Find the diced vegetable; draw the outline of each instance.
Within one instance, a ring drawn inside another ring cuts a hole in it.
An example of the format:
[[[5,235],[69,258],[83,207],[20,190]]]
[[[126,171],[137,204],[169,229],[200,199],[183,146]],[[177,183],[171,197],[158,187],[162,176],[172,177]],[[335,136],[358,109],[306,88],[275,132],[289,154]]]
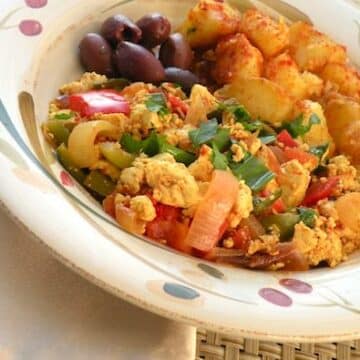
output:
[[[59,120],[68,120],[72,118],[75,114],[73,112],[67,113],[69,112],[60,112],[56,114],[55,113],[54,119]]]
[[[121,204],[116,204],[115,207],[115,216],[116,220],[119,224],[121,226],[126,230],[132,233],[139,234],[139,235],[143,234],[145,229],[145,225],[144,221],[140,220],[132,209],[128,208]]]
[[[266,198],[265,199],[254,195],[253,200],[254,210],[253,210],[255,215],[259,215],[267,210],[272,207],[273,204],[281,197],[282,191],[281,189],[277,189],[276,191]]]
[[[115,218],[116,214],[115,209],[115,199],[116,195],[117,194],[113,193],[105,197],[102,203],[104,211],[109,215],[114,218]]]
[[[298,148],[290,148],[288,147],[284,149],[284,154],[288,160],[297,160],[302,164],[311,164],[313,168],[316,168],[319,163],[319,161],[318,157],[312,154],[302,150]]]
[[[130,107],[128,102],[120,94],[113,90],[93,90],[95,91],[83,92],[85,93],[74,94],[69,96],[69,108],[74,111],[79,112],[81,116],[86,117],[92,116],[97,113],[109,114],[110,113],[123,113],[127,115],[130,113]]]
[[[230,212],[235,202],[239,187],[237,179],[229,172],[219,170],[215,170],[208,189],[203,199],[197,209],[189,230],[186,240],[187,244],[200,251],[207,252],[215,247],[221,236],[220,232],[223,224]]]
[[[284,129],[279,133],[277,137],[277,141],[283,144],[288,147],[298,147],[299,145],[292,137],[288,131]]]
[[[282,214],[271,215],[262,219],[261,222],[267,231],[269,231],[273,228],[279,230],[280,236],[280,241],[286,241],[292,237],[294,233],[294,228],[296,224],[300,221],[300,217],[298,214],[290,213],[284,213]]]
[[[312,206],[317,204],[317,202],[323,199],[327,198],[332,195],[338,184],[339,180],[339,178],[335,176],[331,177],[329,177],[326,182],[322,183],[324,182],[319,181],[315,183],[312,184],[307,191],[305,198],[303,201],[303,205],[306,206]]]
[[[307,226],[311,228],[315,227],[316,213],[313,209],[302,207],[301,207],[297,209],[297,210],[300,216],[300,221],[301,221]]]
[[[233,239],[234,245],[233,247],[236,249],[239,249],[244,251],[244,253],[247,251],[249,244],[251,240],[251,234],[250,230],[248,226],[242,226],[235,230],[230,233],[229,236]]]
[[[259,191],[265,187],[265,185],[275,177],[275,174],[271,171],[264,165],[263,161],[249,154],[244,161],[240,163],[231,163],[230,167],[236,177],[241,180],[244,180],[247,185],[255,192]]]
[[[75,165],[65,144],[63,143],[58,147],[56,151],[58,159],[63,166],[75,179],[81,183],[85,180],[86,175],[84,171],[77,167]]]
[[[45,123],[45,125],[46,129],[53,135],[53,139],[55,143],[55,145],[60,146],[63,142],[66,146],[67,145],[69,136],[70,136],[70,132],[68,128],[66,128],[64,124],[67,121],[55,120],[50,120]]]
[[[327,152],[329,148],[329,143],[327,143],[322,145],[316,146],[314,146],[310,147],[310,151],[309,152],[314,155],[318,157],[320,161],[322,160],[324,156]]]
[[[166,102],[166,99],[163,93],[156,93],[149,95],[148,99],[144,102],[148,110],[152,112],[157,113],[161,116],[163,116],[169,114],[170,112]]]
[[[178,162],[184,163],[185,165],[189,165],[196,160],[195,154],[188,152],[168,143],[163,135],[159,135],[153,132],[147,139],[143,140],[139,140],[135,139],[131,134],[126,133],[121,137],[120,142],[123,148],[128,152],[132,154],[143,152],[149,156],[153,156],[165,152],[169,153],[174,156],[175,160]]]
[[[100,172],[96,170],[94,170],[90,172],[90,174],[85,178],[84,183],[84,185],[89,189],[99,195],[103,197],[105,197],[109,195],[115,190],[116,184],[112,182],[110,178],[104,175]]]
[[[220,152],[226,151],[226,150],[230,148],[231,144],[230,135],[230,130],[225,128],[219,128],[216,134],[212,140],[211,143],[216,145]]]
[[[99,146],[102,154],[108,161],[120,169],[124,169],[125,168],[130,167],[135,158],[135,156],[121,149],[118,143],[106,142],[102,142]]]
[[[265,135],[259,136],[259,138],[263,144],[267,145],[268,144],[272,143],[276,141],[276,136],[272,134],[267,134],[269,135]]]
[[[283,126],[290,134],[293,138],[296,138],[304,135],[309,132],[312,126],[316,124],[320,124],[321,122],[320,118],[314,112],[310,117],[309,121],[307,125],[304,125],[304,118],[303,114],[299,115],[296,119],[291,122],[287,123]]]
[[[222,170],[226,170],[228,166],[228,160],[226,156],[220,152],[216,144],[213,144],[212,146],[213,150],[211,156],[211,160],[213,165],[215,169]]]
[[[119,129],[115,126],[108,122],[103,120],[97,120],[95,121],[84,122],[75,126],[68,139],[68,150],[75,165],[80,168],[87,168],[92,166],[98,159],[99,153],[95,145],[96,138],[100,135],[108,137],[117,141],[119,134]]]
[[[173,112],[175,112],[179,114],[180,115],[186,115],[189,109],[189,107],[184,101],[173,95],[169,93],[168,92],[167,97]]]

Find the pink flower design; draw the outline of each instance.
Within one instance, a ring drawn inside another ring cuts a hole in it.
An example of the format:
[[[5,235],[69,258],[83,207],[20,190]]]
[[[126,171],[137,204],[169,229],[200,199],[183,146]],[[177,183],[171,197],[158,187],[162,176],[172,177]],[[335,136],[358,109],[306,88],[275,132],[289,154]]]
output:
[[[60,175],[61,183],[65,186],[74,186],[74,182],[70,175],[65,171],[61,171]]]
[[[24,20],[19,24],[19,28],[22,34],[26,35],[27,36],[35,36],[39,35],[42,31],[43,30],[42,26],[40,22],[36,20],[32,20],[28,19],[29,20]]]
[[[31,8],[36,8],[34,9],[45,7],[47,5],[48,1],[49,0],[25,0],[26,5]]]
[[[291,306],[293,302],[291,298],[289,296],[282,292],[278,290],[271,288],[263,288],[261,289],[260,289],[258,294],[265,300],[275,305],[277,305],[283,307],[287,307]]]

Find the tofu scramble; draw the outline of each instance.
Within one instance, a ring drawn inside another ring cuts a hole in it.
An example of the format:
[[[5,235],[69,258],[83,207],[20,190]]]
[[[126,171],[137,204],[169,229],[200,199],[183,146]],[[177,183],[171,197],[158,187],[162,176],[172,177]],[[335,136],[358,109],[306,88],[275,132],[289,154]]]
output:
[[[288,25],[283,19],[275,20],[253,8],[242,13],[220,0],[201,0],[189,12],[178,32],[171,34],[171,26],[161,14],[148,14],[135,23],[121,14],[105,20],[100,34],[86,34],[80,45],[80,57],[86,71],[79,80],[63,85],[59,90],[60,95],[50,103],[48,119],[42,126],[44,136],[53,147],[62,166],[101,203],[106,213],[115,219],[119,226],[134,234],[142,235],[184,253],[209,260],[254,269],[277,270],[305,270],[319,266],[335,267],[360,247],[360,144],[360,76],[349,64],[345,48],[307,24],[300,22]],[[158,58],[148,50],[160,46]]]

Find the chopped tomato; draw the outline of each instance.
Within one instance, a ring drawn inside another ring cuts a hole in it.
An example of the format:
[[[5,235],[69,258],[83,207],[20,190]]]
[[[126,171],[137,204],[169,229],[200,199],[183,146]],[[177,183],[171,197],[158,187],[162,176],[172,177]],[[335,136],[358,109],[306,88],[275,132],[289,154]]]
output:
[[[251,234],[250,230],[248,226],[243,226],[231,232],[230,235],[234,242],[234,248],[242,250],[246,252],[249,246],[249,244],[251,240]]]
[[[314,168],[318,165],[319,161],[318,157],[312,154],[302,150],[298,148],[293,148],[287,147],[284,149],[284,153],[288,160],[298,160],[301,164],[305,164],[308,163],[312,164]]]
[[[123,113],[127,115],[130,113],[130,107],[128,101],[122,96],[114,90],[95,90],[82,93],[74,94],[69,96],[69,108],[74,111],[78,112],[84,117],[88,117],[97,113],[109,114],[110,113]]]
[[[208,189],[202,201],[198,206],[187,236],[186,242],[196,249],[204,252],[208,252],[217,244],[220,239],[221,229],[231,210],[235,202],[239,186],[239,182],[230,172],[219,170],[215,170],[214,175],[211,181]]]
[[[335,176],[331,177],[329,177],[325,183],[324,183],[320,181],[317,182],[312,184],[307,191],[303,204],[305,206],[312,206],[317,204],[317,202],[323,199],[327,198],[332,195],[339,181],[339,177]]]
[[[284,201],[280,198],[276,200],[272,206],[271,209],[273,213],[281,213],[285,212],[286,208]]]
[[[277,135],[277,141],[283,144],[288,147],[296,147],[299,145],[292,137],[288,131],[284,129]]]
[[[173,207],[173,206],[166,205],[159,203],[155,203],[157,204],[154,204],[156,211],[156,219],[169,220],[176,220],[180,217],[181,212],[180,208]]]
[[[189,109],[189,106],[183,101],[177,97],[169,93],[167,94],[167,98],[170,104],[171,108],[173,112],[177,112],[180,115],[186,115]]]
[[[103,207],[104,211],[112,217],[115,218],[115,198],[116,194],[115,193],[108,195],[103,201]]]
[[[266,162],[266,164],[272,172],[273,171],[275,174],[279,174],[281,170],[280,168],[280,164],[276,156],[272,150],[268,146],[264,145],[263,144],[263,148],[265,152]]]
[[[188,253],[190,254],[192,250],[190,246],[186,244],[185,240],[188,231],[188,227],[178,221],[169,220],[161,219],[156,219],[146,225],[146,235],[154,240],[166,240],[167,244],[171,247],[182,252]]]

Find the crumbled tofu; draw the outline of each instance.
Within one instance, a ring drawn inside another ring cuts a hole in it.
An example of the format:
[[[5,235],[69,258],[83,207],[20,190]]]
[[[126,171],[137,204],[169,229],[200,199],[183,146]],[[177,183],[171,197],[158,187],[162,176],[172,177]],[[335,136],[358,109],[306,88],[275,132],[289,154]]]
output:
[[[250,135],[251,137],[251,133],[247,131],[246,131],[241,123],[235,123],[235,124],[228,126],[224,126],[227,127],[230,129],[230,136],[236,140],[239,141],[249,138]]]
[[[360,190],[360,184],[357,178],[357,171],[355,167],[351,165],[350,161],[343,155],[339,155],[331,159],[327,167],[329,172],[329,176],[336,176],[340,177],[340,185],[343,191],[349,191]]]
[[[273,234],[267,234],[261,236],[257,239],[252,240],[249,245],[248,252],[249,255],[252,255],[256,253],[261,251],[264,252],[271,254],[275,254],[277,250],[277,245],[279,242],[279,238],[277,235]]]
[[[116,181],[120,178],[121,172],[118,168],[107,161],[105,160],[98,160],[92,165],[90,167],[91,170],[98,170],[105,175],[110,177],[111,179]]]
[[[198,181],[200,181],[207,182],[211,180],[213,171],[214,171],[214,167],[211,161],[211,156],[212,152],[211,148],[206,145],[203,145],[200,150],[200,155],[197,160],[190,165],[188,171],[189,169],[190,174]]]
[[[304,198],[307,189],[309,185],[311,179],[309,171],[302,166],[298,160],[292,160],[281,165],[281,172],[277,179],[280,186],[282,190],[282,198],[288,207],[294,207],[300,204]]]
[[[114,200],[115,205],[119,204],[120,205],[128,206],[130,203],[130,196],[124,195],[120,193],[117,193]]]
[[[245,154],[244,150],[241,146],[237,144],[233,144],[231,147],[231,151],[233,152],[233,159],[235,162],[239,162],[242,161],[245,156]]]
[[[338,212],[337,211],[335,207],[335,203],[334,201],[330,201],[327,199],[325,199],[318,202],[317,207],[320,215],[330,218],[336,221],[339,220]]]
[[[144,103],[136,104],[136,105],[132,107],[130,116],[131,130],[134,134],[146,136],[148,135],[151,129],[155,129],[158,131],[162,130],[163,125],[157,113],[149,111]]]
[[[255,155],[259,150],[262,146],[262,142],[261,141],[257,136],[256,134],[252,134],[242,141],[247,145],[247,150],[253,155]]]
[[[317,226],[313,229],[309,228],[302,222],[295,226],[295,231],[293,239],[294,244],[307,258],[311,266],[317,266],[322,261],[326,261],[330,267],[333,267],[343,260],[342,241],[335,231],[331,231],[327,232]]]
[[[194,178],[187,169],[185,165],[179,163],[166,161],[154,157],[147,162],[145,166],[146,181],[149,186],[153,188],[153,197],[158,201],[164,204],[172,206],[186,208],[196,204],[200,198],[199,187]]]
[[[143,164],[139,163],[135,160],[133,166],[128,168],[124,169],[121,173],[118,185],[119,190],[132,195],[135,195],[139,193],[143,184],[145,180],[145,172]]]
[[[235,228],[238,226],[242,219],[248,218],[250,214],[253,209],[253,205],[251,189],[245,184],[242,180],[239,184],[239,189],[235,204],[229,216],[230,227]]]
[[[108,80],[106,76],[97,74],[98,73],[93,72],[91,73],[87,72],[82,75],[82,76],[79,81],[75,81],[68,84],[63,85],[59,90],[60,93],[63,94],[69,95],[82,92],[88,91],[94,88],[95,85],[100,85],[104,83]]]
[[[131,199],[130,202],[130,209],[131,209],[136,213],[138,218],[141,220],[149,222],[150,221],[154,220],[156,216],[156,211],[154,206],[152,202],[148,196],[140,195],[141,196],[136,196]]]
[[[195,127],[189,124],[184,125],[184,127],[180,128],[170,128],[164,131],[164,135],[166,135],[167,141],[172,145],[177,146],[185,150],[190,148],[192,144],[190,139],[189,136],[189,131],[190,131],[196,128]]]

